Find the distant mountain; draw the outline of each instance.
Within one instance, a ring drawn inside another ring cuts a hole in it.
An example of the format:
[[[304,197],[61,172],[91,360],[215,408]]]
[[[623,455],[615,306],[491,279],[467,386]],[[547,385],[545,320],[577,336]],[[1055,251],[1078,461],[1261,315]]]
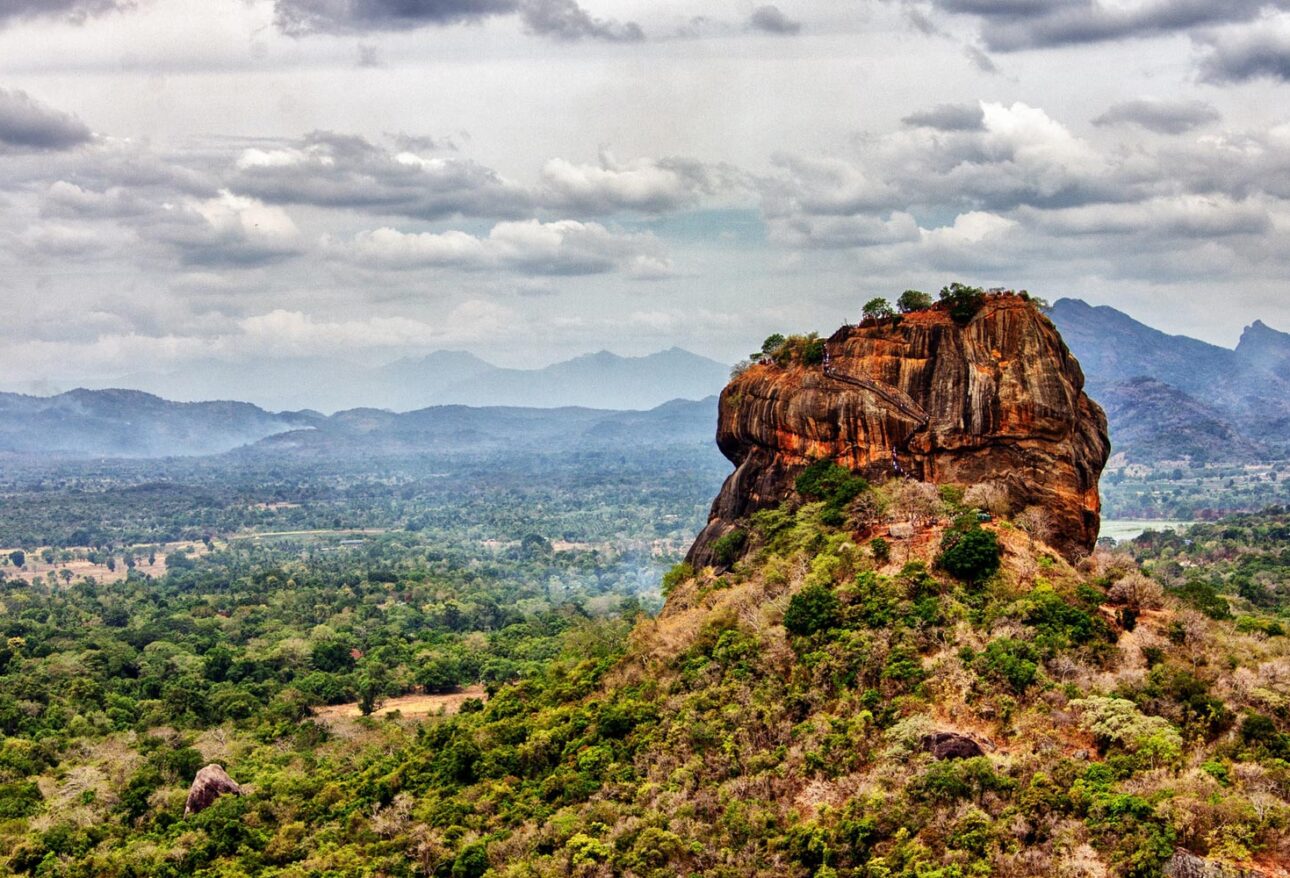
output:
[[[211,455],[237,450],[243,454],[287,454],[325,459],[342,455],[349,458],[407,454],[469,455],[511,450],[585,451],[711,445],[716,416],[716,397],[698,401],[676,400],[647,411],[613,411],[578,407],[550,408],[438,406],[400,414],[378,408],[349,409],[328,417],[310,411],[271,413],[245,402],[175,403],[137,390],[77,390],[48,398],[0,393],[0,455],[79,458],[96,457],[137,458]]]
[[[313,420],[308,414],[272,414],[250,404],[237,402],[176,403],[134,390],[75,390],[48,398],[0,393],[0,453],[51,456],[144,458],[212,454],[257,441],[264,437],[308,425]]]
[[[538,369],[500,368],[464,351],[440,351],[421,358],[407,358],[375,369],[327,358],[290,358],[239,363],[205,360],[168,373],[136,373],[107,381],[87,382],[88,387],[125,386],[179,400],[243,399],[270,410],[315,409],[331,413],[365,406],[406,412],[436,405],[555,407],[577,406],[613,410],[647,410],[674,399],[698,400],[719,392],[729,375],[728,366],[675,347],[648,356],[624,357],[603,350]]]
[[[367,408],[341,412],[307,429],[275,435],[239,452],[243,454],[277,454],[324,459],[341,455],[348,459],[411,454],[476,455],[507,451],[623,451],[631,449],[697,446],[712,447],[717,405],[716,396],[697,401],[676,400],[647,411],[610,411],[577,407],[545,408],[438,406],[401,414]]]
[[[1194,461],[1238,461],[1290,454],[1290,336],[1257,322],[1246,329],[1236,350],[1158,331],[1115,309],[1062,298],[1047,312],[1084,369],[1090,394],[1107,408],[1114,450],[1126,452],[1131,460],[1144,462],[1190,458]]]
[[[729,367],[673,346],[668,350],[641,357],[622,357],[606,351],[585,355],[538,370],[497,369],[482,373],[445,389],[437,395],[437,403],[498,406],[533,406],[547,408],[575,406],[619,410],[648,410],[673,399],[701,399],[719,392],[729,378]]]

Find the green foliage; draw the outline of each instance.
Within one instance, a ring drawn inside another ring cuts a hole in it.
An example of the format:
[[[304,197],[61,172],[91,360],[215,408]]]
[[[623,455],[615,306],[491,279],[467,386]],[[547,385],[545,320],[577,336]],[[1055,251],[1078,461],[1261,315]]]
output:
[[[930,295],[921,291],[911,289],[903,292],[897,300],[896,307],[902,313],[906,314],[929,309],[933,306],[933,300]]]
[[[765,339],[760,349],[760,353],[767,356],[773,356],[782,348],[786,341],[786,337],[782,334],[778,333],[774,333]]]
[[[681,584],[693,578],[695,571],[693,566],[687,562],[682,561],[675,565],[664,574],[661,583],[662,594],[667,598]]]
[[[941,551],[937,559],[937,565],[956,578],[971,584],[979,584],[994,575],[1000,567],[1001,549],[997,536],[993,532],[977,526],[973,517],[969,527],[962,529],[955,528],[947,531],[942,540]]]
[[[842,526],[846,521],[846,507],[861,494],[870,489],[866,480],[832,461],[825,459],[810,464],[796,479],[795,486],[799,494],[808,499],[824,501],[824,507],[821,511],[821,521],[830,526]]]
[[[840,604],[832,589],[824,585],[816,585],[806,586],[792,597],[784,616],[784,626],[790,633],[801,636],[808,636],[837,626],[840,621]]]
[[[747,542],[747,532],[737,529],[723,535],[713,542],[711,550],[714,563],[721,567],[730,567],[739,557]]]
[[[885,564],[890,560],[891,552],[891,545],[887,540],[881,537],[876,537],[870,543],[870,550],[875,563],[881,565]]]
[[[1036,679],[1038,668],[1036,651],[1029,643],[1009,638],[992,640],[978,659],[981,671],[1006,684],[1015,692],[1019,694],[1024,693]]]
[[[1177,595],[1194,606],[1206,615],[1214,619],[1228,619],[1232,617],[1229,603],[1220,596],[1216,588],[1211,584],[1199,579],[1190,579],[1185,584],[1173,590]]]
[[[940,291],[939,296],[940,302],[947,307],[951,317],[958,323],[965,324],[971,320],[985,303],[986,294],[983,289],[954,282]]]
[[[881,321],[888,320],[895,316],[895,312],[888,300],[884,298],[878,297],[870,300],[864,304],[862,311],[862,316],[865,321]]]

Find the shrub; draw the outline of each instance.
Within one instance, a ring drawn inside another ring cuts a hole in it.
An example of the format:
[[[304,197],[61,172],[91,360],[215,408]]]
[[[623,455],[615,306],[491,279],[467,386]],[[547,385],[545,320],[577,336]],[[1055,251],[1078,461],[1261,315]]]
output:
[[[1013,639],[1004,638],[990,642],[978,660],[982,671],[1009,685],[1016,693],[1021,694],[1034,682],[1038,669],[1036,651],[1026,642]]]
[[[956,578],[971,584],[977,584],[989,578],[999,569],[1001,550],[997,537],[993,532],[979,527],[971,527],[964,530],[950,530],[944,536],[937,565]]]
[[[1199,579],[1192,579],[1177,589],[1177,594],[1210,618],[1220,620],[1231,618],[1230,606],[1226,600],[1220,596],[1214,586]]]
[[[879,564],[885,564],[890,560],[891,550],[890,542],[880,536],[870,542],[870,548],[874,561]]]
[[[662,593],[666,598],[674,591],[677,586],[690,579],[696,574],[692,565],[684,561],[675,565],[663,575],[661,586]]]
[[[969,286],[955,282],[939,291],[939,300],[946,306],[953,320],[961,324],[965,324],[973,318],[985,302],[985,291],[980,288]]]
[[[1160,717],[1144,715],[1133,702],[1122,698],[1095,696],[1090,698],[1073,700],[1069,704],[1082,713],[1082,725],[1094,735],[1103,751],[1115,745],[1129,753],[1138,755],[1152,767],[1177,761],[1182,751],[1182,736],[1168,721]]]
[[[823,585],[808,585],[792,597],[784,617],[784,626],[790,633],[802,636],[808,636],[820,631],[836,627],[840,619],[840,603],[831,589]]]
[[[747,534],[741,530],[733,530],[718,538],[712,545],[712,558],[717,565],[723,567],[729,567],[738,559],[747,541]]]

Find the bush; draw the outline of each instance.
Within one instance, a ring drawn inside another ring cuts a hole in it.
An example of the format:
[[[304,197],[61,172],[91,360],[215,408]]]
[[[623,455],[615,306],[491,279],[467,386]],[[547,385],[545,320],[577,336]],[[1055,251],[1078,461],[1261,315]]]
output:
[[[689,580],[696,574],[692,565],[684,561],[675,565],[663,576],[661,586],[662,594],[667,597],[682,583]]]
[[[840,603],[831,589],[823,585],[808,585],[792,597],[784,617],[784,626],[793,635],[808,636],[817,632],[837,627],[840,619]]]
[[[722,567],[729,567],[738,559],[747,541],[747,534],[741,530],[734,530],[718,538],[712,545],[712,557],[715,564]]]
[[[890,560],[891,550],[890,542],[880,536],[871,541],[870,546],[871,551],[874,561],[879,564],[885,564]]]
[[[996,535],[991,531],[978,527],[970,527],[964,530],[950,530],[944,536],[937,565],[956,578],[971,584],[977,584],[993,576],[1000,566],[1001,549]]]
[[[939,291],[939,300],[946,306],[952,319],[961,324],[965,324],[972,319],[984,304],[986,295],[984,290],[955,282]]]
[[[1016,693],[1021,694],[1034,682],[1038,669],[1036,651],[1026,642],[1005,638],[992,641],[981,655],[979,660],[982,671],[1009,685]]]

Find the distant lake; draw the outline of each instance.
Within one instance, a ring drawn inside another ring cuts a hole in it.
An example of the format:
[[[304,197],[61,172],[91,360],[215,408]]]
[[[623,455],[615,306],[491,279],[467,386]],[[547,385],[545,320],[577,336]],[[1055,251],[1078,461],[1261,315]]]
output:
[[[1183,531],[1195,523],[1190,521],[1150,520],[1108,520],[1104,519],[1101,523],[1099,536],[1112,538],[1118,541],[1131,540],[1148,530],[1161,531]]]

